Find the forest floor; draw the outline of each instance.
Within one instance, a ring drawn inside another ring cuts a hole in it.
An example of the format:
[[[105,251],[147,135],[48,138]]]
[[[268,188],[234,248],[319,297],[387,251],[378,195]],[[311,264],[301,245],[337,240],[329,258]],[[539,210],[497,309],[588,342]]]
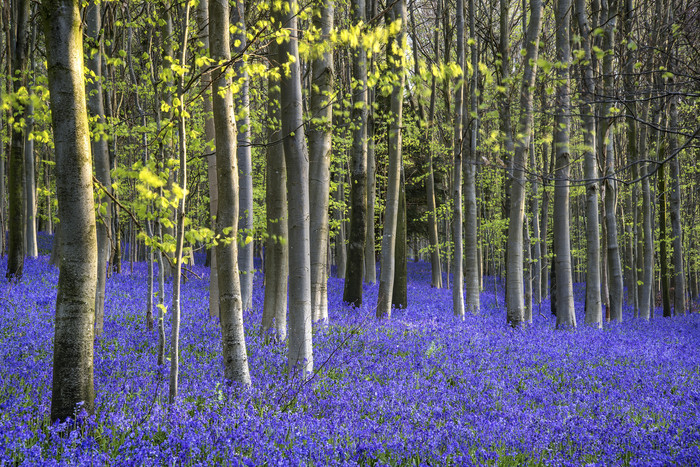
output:
[[[377,286],[365,287],[365,307],[353,310],[341,306],[342,280],[329,279],[330,327],[314,331],[315,376],[305,383],[285,377],[285,344],[266,344],[258,333],[263,297],[263,276],[256,273],[253,309],[244,315],[253,389],[224,386],[218,325],[208,318],[208,269],[192,266],[200,277],[188,280],[183,287],[179,399],[172,407],[167,403],[168,367],[159,368],[156,361],[157,333],[145,327],[146,267],[142,262],[111,277],[107,289],[105,331],[95,344],[96,414],[92,417],[79,416],[80,424],[49,424],[53,323],[58,271],[43,257],[26,260],[24,279],[18,284],[0,283],[0,465],[108,465],[483,465],[699,465],[700,456],[700,314],[668,319],[657,317],[648,322],[633,319],[631,309],[626,309],[623,324],[606,324],[602,330],[580,327],[573,331],[556,331],[547,300],[534,309],[534,325],[517,331],[506,326],[502,287],[486,281],[480,315],[468,315],[463,323],[453,320],[450,290],[430,288],[429,264],[409,263],[409,308],[395,311],[390,322],[377,322],[373,317]],[[583,284],[576,285],[578,322],[583,324],[582,307]],[[171,336],[168,313],[165,336]]]

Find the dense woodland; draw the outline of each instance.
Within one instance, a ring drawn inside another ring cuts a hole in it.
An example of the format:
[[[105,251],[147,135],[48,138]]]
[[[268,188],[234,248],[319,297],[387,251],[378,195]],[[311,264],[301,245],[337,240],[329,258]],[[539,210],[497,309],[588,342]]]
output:
[[[502,323],[527,329],[545,302],[557,329],[588,333],[611,322],[681,316],[696,310],[700,291],[700,119],[697,112],[700,95],[699,4],[694,0],[522,0],[446,0],[176,1],[106,0],[82,4],[76,0],[14,0],[2,2],[1,76],[0,217],[0,246],[9,285],[31,280],[26,262],[39,255],[41,235],[53,235],[49,263],[60,268],[55,312],[51,420],[66,420],[81,402],[88,413],[94,412],[93,355],[110,317],[104,306],[108,282],[145,265],[139,323],[156,342],[158,365],[169,364],[169,402],[178,400],[182,289],[206,270],[209,319],[219,325],[224,380],[248,387],[256,385],[249,370],[250,332],[262,336],[261,345],[285,345],[287,377],[303,380],[319,372],[313,336],[334,324],[329,314],[329,279],[342,278],[342,307],[347,312],[369,306],[380,323],[409,306],[409,262],[429,262],[430,293],[451,290],[450,312],[458,323],[483,312],[482,293],[491,286]],[[583,323],[576,320],[575,287],[584,283]],[[264,302],[254,305],[253,295],[264,283]],[[253,324],[246,313],[258,306],[262,313]],[[365,292],[376,282],[376,295]]]

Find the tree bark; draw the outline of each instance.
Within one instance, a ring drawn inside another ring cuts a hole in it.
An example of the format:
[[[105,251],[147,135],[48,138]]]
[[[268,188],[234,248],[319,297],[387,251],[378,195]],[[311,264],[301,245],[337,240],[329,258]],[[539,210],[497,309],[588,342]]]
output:
[[[380,280],[376,313],[378,319],[391,318],[391,301],[394,284],[394,268],[398,212],[400,175],[402,147],[401,132],[403,104],[403,93],[405,77],[403,58],[399,53],[395,53],[394,49],[402,50],[406,12],[405,0],[398,0],[387,13],[387,19],[392,22],[400,21],[401,28],[397,35],[389,40],[387,57],[389,64],[389,71],[395,79],[390,99],[390,117],[388,141],[388,154],[389,164],[387,174],[388,179],[386,197],[386,202],[381,251]]]
[[[55,320],[51,421],[64,420],[83,410],[90,414],[94,411],[93,356],[93,333],[97,261],[96,230],[92,183],[92,167],[90,155],[90,141],[86,106],[80,5],[77,0],[45,0],[41,5],[47,53],[47,65],[55,149],[57,194],[62,230],[60,267]]]
[[[583,100],[581,106],[583,125],[584,151],[584,176],[586,180],[586,259],[587,263],[586,278],[585,324],[602,327],[601,282],[600,269],[600,245],[598,215],[598,175],[596,148],[596,129],[593,102],[595,98],[595,87],[593,65],[591,51],[591,29],[589,23],[584,0],[576,0],[575,8],[584,54],[584,60],[581,71],[583,92]]]
[[[556,32],[556,51],[557,61],[563,65],[556,71],[559,84],[556,88],[556,108],[554,138],[556,157],[555,192],[554,197],[554,239],[556,286],[556,304],[557,328],[576,327],[576,319],[574,307],[570,243],[569,183],[570,165],[570,127],[570,70],[571,56],[569,38],[569,24],[571,4],[571,0],[557,0],[555,10]]]
[[[311,251],[311,296],[312,318],[314,322],[328,322],[327,266],[328,262],[328,250],[325,246],[329,236],[329,217],[330,163],[332,147],[332,113],[334,99],[334,69],[332,51],[324,48],[324,52],[312,61],[312,81],[310,102],[312,119],[309,134],[309,166],[310,176],[309,183],[311,212],[310,217],[311,245],[315,246]],[[320,14],[313,17],[313,24],[321,33],[321,41],[329,41],[334,24],[334,0],[323,0],[320,9]]]
[[[406,207],[405,176],[402,162],[401,167],[398,211],[397,218],[394,272],[394,281],[392,293],[392,307],[398,309],[405,309],[407,305],[407,228]]]
[[[523,286],[524,248],[523,241],[526,189],[527,151],[529,149],[532,130],[533,102],[539,47],[539,35],[541,24],[541,13],[542,5],[540,0],[530,0],[530,19],[525,40],[525,67],[521,85],[520,102],[521,108],[513,157],[513,180],[511,186],[510,220],[509,220],[507,250],[507,282],[506,287],[507,317],[508,323],[512,326],[520,326],[525,320],[525,301]]]
[[[288,367],[291,374],[309,375],[313,370],[310,258],[309,191],[309,170],[308,155],[303,126],[301,81],[298,49],[299,31],[297,27],[298,4],[296,0],[286,0],[283,24],[289,31],[289,39],[280,45],[281,56],[289,59],[289,72],[282,75],[281,84],[282,130],[286,164],[288,171],[287,181],[289,226],[289,316]]]
[[[207,158],[207,176],[209,188],[209,204],[212,230],[216,231],[216,218],[218,210],[218,192],[215,141],[215,127],[213,117],[213,105],[211,89],[212,79],[211,72],[203,70],[201,80],[203,102],[204,124]],[[219,303],[218,274],[216,246],[212,246],[209,251],[210,262],[209,289],[209,317],[214,318],[219,318]],[[198,26],[201,34],[200,38],[206,51],[210,51],[209,22],[209,0],[200,0],[198,8]]]
[[[26,213],[24,208],[26,200],[24,149],[24,135],[20,127],[11,128],[8,179],[9,211],[9,226],[8,259],[6,276],[7,280],[20,280],[23,274],[25,249],[26,245],[25,232]],[[13,75],[24,76],[27,64],[28,30],[30,11],[30,2],[26,0],[21,0],[17,2],[15,26],[11,34],[11,67]],[[15,122],[20,122],[24,115],[24,109],[13,106],[12,113]],[[18,93],[23,84],[23,79],[15,79],[12,84],[13,92]]]
[[[103,46],[100,33],[102,26],[100,6],[92,1],[87,8],[87,16],[86,39],[88,43],[88,57],[87,66],[90,72],[90,79],[87,80],[86,89],[88,96],[87,104],[89,113],[97,119],[98,124],[102,125],[106,124],[102,83],[102,56]],[[95,309],[96,331],[97,336],[102,333],[104,320],[104,305],[107,271],[107,263],[111,250],[112,203],[110,198],[99,189],[99,195],[96,199],[99,204],[100,219],[97,224],[98,262]],[[111,178],[107,136],[100,131],[93,135],[91,146],[95,175],[99,182],[110,191],[112,183]]]
[[[671,181],[670,200],[670,213],[672,244],[673,250],[672,256],[673,272],[672,280],[674,291],[674,315],[685,315],[686,309],[686,290],[683,255],[683,239],[681,221],[681,197],[680,174],[680,154],[675,154],[678,146],[677,137],[674,131],[678,131],[678,114],[676,98],[672,96],[669,107],[669,120],[671,133],[669,133],[669,155],[675,155],[670,162],[670,177]]]
[[[286,182],[287,178],[284,150],[281,139],[280,91],[279,83],[268,77],[268,144],[266,152],[267,173],[266,180],[267,232],[265,262],[265,282],[262,327],[264,336],[280,342],[286,340],[287,330],[288,249],[288,227]],[[270,45],[270,57],[278,57],[277,45],[274,40]]]
[[[26,256],[34,258],[38,257],[37,234],[37,213],[36,188],[35,151],[34,140],[32,134],[34,130],[34,104],[30,98],[25,110],[25,128],[24,132],[25,142],[24,148],[25,182],[25,201],[26,251]],[[35,34],[36,36],[35,26],[31,26],[29,50],[30,57],[30,71],[32,79],[31,87],[35,81]],[[28,91],[30,95],[32,91],[30,87],[29,78],[27,78]]]
[[[348,258],[346,268],[343,301],[357,307],[362,305],[362,276],[364,268],[364,253],[366,237],[366,209],[367,199],[366,195],[367,169],[367,77],[366,52],[361,43],[357,48],[353,50],[352,71],[354,84],[353,86],[352,125],[353,140],[351,149],[352,157],[351,186],[350,227],[348,238]],[[356,24],[363,24],[365,20],[365,0],[354,0],[351,5],[352,15],[352,21]]]
[[[466,77],[467,71],[465,64],[464,17],[464,0],[456,0],[456,33],[457,39],[456,50],[457,54],[456,62],[464,74],[459,79],[455,90],[454,101],[455,110],[454,119],[453,158],[453,185],[452,190],[453,200],[453,215],[452,224],[454,247],[454,262],[452,291],[453,307],[454,316],[461,320],[465,318],[465,309],[463,287],[463,216],[462,193],[462,161],[464,145],[463,132],[463,115],[464,107],[463,103],[464,87],[463,81]]]
[[[234,64],[235,76],[233,81],[238,81],[240,89],[234,98],[236,107],[236,115],[238,130],[238,141],[237,150],[239,177],[240,184],[239,189],[239,234],[238,261],[240,269],[240,278],[242,305],[244,310],[251,309],[254,275],[254,263],[253,236],[254,230],[253,219],[253,173],[250,119],[249,90],[249,79],[243,59],[238,59]],[[233,27],[233,54],[239,54],[245,52],[247,40],[246,36],[245,9],[243,0],[236,0],[231,10],[231,23]]]

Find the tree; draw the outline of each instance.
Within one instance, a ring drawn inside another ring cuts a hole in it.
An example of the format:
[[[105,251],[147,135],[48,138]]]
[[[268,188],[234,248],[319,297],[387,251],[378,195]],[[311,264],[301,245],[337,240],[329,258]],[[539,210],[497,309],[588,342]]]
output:
[[[556,88],[556,109],[554,131],[554,140],[556,159],[554,206],[554,248],[555,258],[557,327],[576,327],[576,318],[574,310],[572,268],[571,264],[569,194],[570,162],[570,70],[571,56],[569,39],[569,24],[571,5],[571,0],[557,0],[555,4],[556,36],[556,56],[560,66],[557,71],[558,84]]]
[[[454,100],[455,104],[453,150],[453,178],[452,182],[453,204],[453,215],[454,265],[452,292],[454,316],[464,321],[465,316],[463,285],[463,234],[462,179],[462,158],[464,145],[463,130],[463,114],[464,78],[466,74],[464,45],[464,5],[463,0],[457,0],[456,24],[457,36],[457,64],[463,72],[455,89]]]
[[[353,136],[351,153],[352,157],[351,184],[350,197],[351,195],[350,228],[348,239],[348,257],[346,268],[343,301],[358,307],[362,304],[362,278],[364,267],[364,253],[366,237],[367,181],[367,56],[364,46],[361,41],[353,51],[352,68],[352,76],[354,81],[351,87],[353,91],[352,120]],[[351,7],[353,22],[359,26],[365,22],[365,0],[353,0]]]
[[[288,369],[293,373],[310,374],[313,370],[313,359],[311,303],[309,200],[309,169],[308,156],[303,126],[301,81],[298,46],[299,36],[297,25],[298,4],[296,0],[288,0],[283,3],[283,26],[289,30],[289,39],[280,44],[280,53],[288,60],[289,68],[281,77],[281,107],[283,144],[287,169],[288,215],[289,233],[289,314]]]
[[[387,173],[388,179],[386,197],[386,205],[381,250],[380,279],[376,316],[381,319],[391,317],[391,304],[394,282],[394,270],[395,248],[398,214],[400,173],[402,152],[401,130],[403,106],[403,91],[405,78],[402,53],[404,37],[403,33],[406,5],[404,0],[398,0],[387,12],[386,18],[393,23],[398,22],[400,29],[397,35],[391,38],[387,47],[387,60],[389,65],[388,78],[392,81],[390,100],[390,117],[388,142],[389,164]]]
[[[12,125],[9,159],[8,182],[9,200],[9,229],[8,258],[6,278],[10,280],[20,280],[23,274],[25,247],[25,225],[26,219],[24,205],[26,201],[24,149],[24,137],[21,126]],[[17,94],[22,86],[27,65],[28,29],[30,10],[30,2],[26,0],[20,0],[14,10],[15,16],[15,28],[9,28],[11,37],[10,47],[11,53],[11,76],[13,93]],[[12,115],[15,121],[19,122],[23,117],[23,108],[13,106]]]
[[[598,194],[599,196],[597,159],[596,130],[593,102],[595,98],[595,87],[591,41],[591,32],[584,0],[575,0],[575,12],[581,37],[581,43],[584,54],[584,60],[581,66],[581,84],[583,88],[583,102],[581,106],[583,123],[584,153],[584,175],[587,180],[586,187],[586,295],[585,306],[585,324],[602,327],[601,285],[600,264],[600,251]]]
[[[93,333],[97,270],[97,239],[92,184],[92,167],[84,82],[84,76],[81,11],[77,0],[44,0],[41,5],[47,53],[47,63],[56,159],[57,198],[59,203],[59,215],[62,227],[58,290],[56,302],[51,413],[51,420],[64,420],[82,409],[92,414],[94,408],[93,359]]]
[[[542,5],[540,0],[530,0],[530,19],[525,39],[525,67],[522,80],[520,98],[520,114],[515,142],[515,149],[513,157],[513,180],[511,186],[511,196],[507,251],[507,286],[506,295],[508,323],[515,327],[525,321],[525,309],[523,283],[523,266],[524,262],[523,253],[524,248],[523,241],[525,205],[525,193],[526,183],[525,172],[527,168],[527,151],[529,149],[532,130],[533,100],[535,84],[539,46],[539,36],[541,24],[541,11]]]
[[[262,331],[266,337],[272,333],[272,338],[281,341],[286,340],[287,330],[288,249],[288,224],[286,183],[287,177],[284,150],[281,139],[280,96],[279,83],[271,75],[268,79],[268,145],[266,149],[266,160],[267,164],[266,181],[267,231],[265,262],[265,286],[262,325]],[[273,59],[278,56],[276,41],[270,44],[270,54]],[[275,22],[280,23],[277,17]]]
[[[87,7],[86,39],[89,49],[87,65],[90,75],[86,85],[88,112],[97,119],[97,127],[93,131],[91,147],[96,179],[102,186],[98,191],[99,196],[97,200],[100,205],[100,220],[97,224],[98,262],[95,309],[96,321],[96,334],[101,334],[103,328],[104,314],[104,305],[107,271],[107,263],[111,248],[111,239],[112,209],[111,200],[103,190],[109,191],[112,185],[107,137],[99,127],[106,125],[102,80],[102,59],[103,47],[101,31],[102,23],[101,7],[93,1]]]
[[[312,318],[314,322],[328,320],[327,270],[328,256],[328,249],[324,247],[328,240],[329,228],[329,219],[330,161],[332,145],[334,69],[332,53],[330,46],[330,34],[333,29],[334,10],[334,0],[321,0],[318,14],[313,15],[313,24],[320,36],[322,52],[312,60],[312,81],[310,102],[312,119],[309,134],[309,150],[310,178],[309,182],[311,211],[310,216],[311,244],[318,246],[311,249],[311,284]]]
[[[237,148],[240,188],[240,214],[239,231],[240,245],[238,250],[241,280],[240,278],[243,309],[250,309],[252,305],[252,298],[254,274],[253,239],[253,190],[250,111],[249,96],[249,78],[245,66],[244,60],[237,60],[234,64],[235,75],[240,88],[235,97],[238,131],[238,144]],[[235,0],[232,10],[233,39],[234,43],[233,52],[237,54],[243,54],[247,46],[244,0]]]
[[[217,233],[220,237],[216,251],[217,257],[219,296],[219,304],[225,378],[248,387],[251,383],[248,364],[242,313],[242,295],[238,268],[237,243],[239,206],[238,173],[236,166],[236,123],[234,113],[231,83],[226,74],[226,67],[231,58],[229,31],[229,8],[227,0],[209,0],[209,22],[210,44],[212,57],[218,65],[213,77],[213,114],[215,129],[218,198]]]

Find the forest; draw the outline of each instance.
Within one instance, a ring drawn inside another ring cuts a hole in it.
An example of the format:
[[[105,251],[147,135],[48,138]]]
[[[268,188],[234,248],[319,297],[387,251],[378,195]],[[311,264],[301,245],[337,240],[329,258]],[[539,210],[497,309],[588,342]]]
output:
[[[4,0],[0,5],[0,263],[6,277],[0,284],[0,465],[692,465],[700,463],[700,116],[700,51],[693,37],[700,32],[700,2],[694,0],[176,0]]]

